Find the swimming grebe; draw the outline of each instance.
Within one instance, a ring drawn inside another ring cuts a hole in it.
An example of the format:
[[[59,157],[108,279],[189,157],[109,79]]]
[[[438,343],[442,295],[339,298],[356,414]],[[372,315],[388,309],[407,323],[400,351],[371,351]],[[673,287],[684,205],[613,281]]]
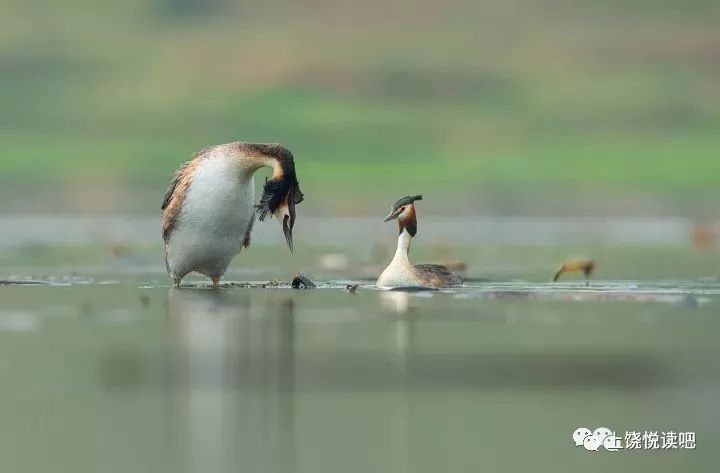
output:
[[[557,281],[562,274],[565,273],[582,272],[586,279],[586,286],[589,286],[589,279],[595,268],[595,262],[591,260],[574,260],[563,263],[553,277],[553,282]]]
[[[293,250],[292,230],[296,219],[295,206],[304,200],[296,175],[293,154],[282,145],[235,142],[204,148],[178,169],[172,178],[162,205],[163,214],[162,233],[165,244],[165,259],[169,277],[177,287],[187,274],[194,271],[208,276],[216,286],[234,257],[244,247],[248,247],[255,217],[264,220],[268,214],[273,214],[282,226],[288,247]],[[272,178],[266,181],[260,202],[255,205],[254,188],[254,173],[263,166],[273,168]]]
[[[393,259],[377,280],[376,285],[380,287],[392,287],[415,286],[435,288],[444,288],[462,284],[462,278],[444,266],[431,264],[413,265],[408,257],[411,240],[417,233],[417,218],[414,202],[422,199],[421,195],[403,197],[394,203],[389,214],[383,221],[388,222],[397,218],[399,226],[399,235],[397,248]]]

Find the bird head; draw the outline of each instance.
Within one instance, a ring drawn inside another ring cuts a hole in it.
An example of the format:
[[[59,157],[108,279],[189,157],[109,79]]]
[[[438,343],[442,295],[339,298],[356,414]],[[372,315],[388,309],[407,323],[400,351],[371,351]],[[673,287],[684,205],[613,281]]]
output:
[[[304,195],[300,189],[295,170],[292,156],[288,150],[287,155],[281,158],[279,172],[274,173],[273,178],[265,181],[262,197],[256,207],[258,217],[262,221],[271,213],[282,226],[284,235],[289,249],[293,252],[293,229],[296,219],[296,205],[301,203],[304,199]]]
[[[390,213],[385,217],[384,222],[386,222],[397,219],[398,221],[400,234],[405,228],[411,236],[415,236],[417,232],[417,220],[414,202],[422,199],[422,195],[416,195],[414,196],[407,196],[400,199],[394,203],[391,207]]]
[[[299,184],[290,188],[285,197],[273,213],[274,216],[282,226],[284,235],[289,249],[292,254],[293,251],[293,235],[292,233],[296,218],[296,213],[295,206],[304,200],[303,194],[299,188]]]

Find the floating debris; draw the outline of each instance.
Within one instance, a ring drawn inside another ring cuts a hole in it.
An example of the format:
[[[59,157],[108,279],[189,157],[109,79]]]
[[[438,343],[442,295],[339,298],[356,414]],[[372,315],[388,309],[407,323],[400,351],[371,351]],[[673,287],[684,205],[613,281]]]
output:
[[[150,304],[150,297],[146,294],[142,294],[139,298],[140,302],[143,307],[148,307]]]
[[[294,289],[307,289],[316,288],[316,285],[308,278],[302,273],[298,273],[291,283],[291,287]]]
[[[345,291],[351,294],[356,294],[359,288],[359,284],[349,284],[347,285],[346,286]]]

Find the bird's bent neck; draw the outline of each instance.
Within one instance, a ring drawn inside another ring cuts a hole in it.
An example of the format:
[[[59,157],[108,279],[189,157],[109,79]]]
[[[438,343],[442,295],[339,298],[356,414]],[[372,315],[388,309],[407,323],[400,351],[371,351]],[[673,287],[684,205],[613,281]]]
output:
[[[244,174],[247,178],[252,178],[259,169],[267,166],[273,170],[272,179],[282,179],[285,173],[285,172],[281,164],[278,160],[271,157],[247,155],[239,157]]]

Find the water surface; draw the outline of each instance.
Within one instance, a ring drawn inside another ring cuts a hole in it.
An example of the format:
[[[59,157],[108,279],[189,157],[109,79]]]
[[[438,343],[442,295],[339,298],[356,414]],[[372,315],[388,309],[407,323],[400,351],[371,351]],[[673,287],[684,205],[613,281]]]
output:
[[[522,471],[552,464],[552,471],[707,471],[715,463],[720,432],[717,400],[720,393],[717,307],[720,284],[706,281],[652,283],[632,281],[593,281],[588,289],[582,281],[559,283],[504,282],[474,283],[458,290],[409,293],[378,291],[364,284],[355,295],[343,291],[346,281],[329,282],[314,290],[296,291],[285,287],[212,289],[197,281],[196,287],[173,289],[158,275],[87,277],[53,277],[51,284],[0,286],[0,407],[2,415],[0,468],[4,471],[130,472],[285,471],[291,472],[380,471]],[[694,451],[588,452],[572,443],[571,434],[578,426],[606,426],[616,430],[696,431],[698,448]]]

